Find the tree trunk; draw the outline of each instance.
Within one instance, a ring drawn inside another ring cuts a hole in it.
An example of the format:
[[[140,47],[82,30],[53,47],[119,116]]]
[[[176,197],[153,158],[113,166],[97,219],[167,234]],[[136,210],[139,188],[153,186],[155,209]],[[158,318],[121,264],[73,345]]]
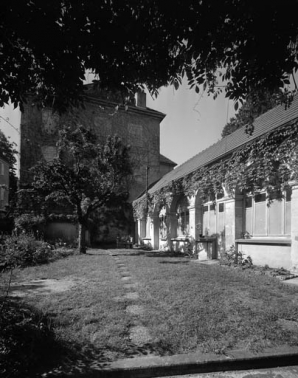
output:
[[[80,254],[85,254],[86,252],[86,227],[84,223],[79,223],[79,232],[78,249]]]

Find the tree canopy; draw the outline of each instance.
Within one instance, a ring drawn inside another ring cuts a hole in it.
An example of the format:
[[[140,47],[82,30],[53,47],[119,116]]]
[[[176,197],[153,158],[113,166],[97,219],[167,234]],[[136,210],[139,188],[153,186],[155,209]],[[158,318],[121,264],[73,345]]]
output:
[[[119,206],[128,200],[128,179],[131,171],[128,148],[123,145],[119,137],[115,136],[107,138],[106,142],[102,144],[97,142],[96,134],[80,125],[74,128],[69,126],[60,131],[60,135],[58,143],[58,157],[49,162],[39,162],[33,169],[34,174],[33,187],[48,201],[53,201],[57,204],[65,203],[74,208],[79,226],[79,252],[85,252],[85,231],[89,217],[95,211],[106,206]]]
[[[1,9],[0,27],[2,38],[0,45],[0,107],[10,100],[16,105],[22,105],[28,92],[34,94],[38,103],[49,103],[62,110],[70,104],[78,104],[83,88],[84,73],[89,69],[96,74],[98,86],[130,92],[145,84],[153,94],[162,85],[174,84],[176,88],[180,85],[183,75],[187,76],[189,84],[198,92],[203,89],[215,95],[225,87],[227,97],[236,101],[242,100],[254,89],[266,88],[270,91],[287,87],[290,75],[297,71],[298,2],[294,0],[281,1],[277,0],[199,0],[173,0],[170,5],[165,1],[143,0],[136,1],[130,0],[84,0],[80,1],[62,0],[53,1],[47,0],[4,0]]]

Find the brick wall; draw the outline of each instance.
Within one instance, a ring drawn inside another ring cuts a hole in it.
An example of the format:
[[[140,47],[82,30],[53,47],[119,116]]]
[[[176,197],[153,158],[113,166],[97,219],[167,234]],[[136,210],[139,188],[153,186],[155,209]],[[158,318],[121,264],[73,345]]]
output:
[[[85,104],[85,109],[76,110],[75,115],[79,121],[85,126],[90,127],[94,130],[100,139],[102,139],[109,135],[117,134],[121,137],[124,143],[131,146],[131,155],[134,173],[130,191],[130,199],[133,200],[146,189],[146,164],[150,167],[148,180],[149,184],[161,177],[160,172],[159,156],[160,144],[160,123],[163,118],[163,114],[144,108],[139,108],[130,104],[126,110],[122,105],[118,110],[115,109],[116,103],[100,100],[94,97],[89,96]],[[50,109],[39,110],[28,102],[22,115],[21,122],[21,140],[20,185],[23,186],[30,185],[31,177],[29,170],[39,160],[43,158],[48,161],[55,157],[56,153],[56,149],[55,144],[57,140],[59,128],[67,121],[69,114],[60,117],[56,114],[52,114]]]

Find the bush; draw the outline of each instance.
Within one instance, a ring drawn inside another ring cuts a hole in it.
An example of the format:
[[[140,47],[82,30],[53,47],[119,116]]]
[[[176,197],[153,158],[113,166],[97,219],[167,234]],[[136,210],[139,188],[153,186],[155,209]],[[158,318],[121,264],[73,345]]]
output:
[[[232,266],[230,265],[245,267],[243,268],[251,267],[254,265],[250,256],[244,257],[245,255],[244,253],[237,251],[234,245],[232,245],[229,249],[221,254],[220,259],[220,263],[221,265],[225,265]]]
[[[22,267],[47,263],[52,255],[52,250],[50,245],[42,241],[38,241],[32,236],[25,234],[18,236],[12,236],[5,239],[0,252],[0,263],[3,269],[5,268]]]
[[[44,234],[44,230],[46,222],[44,216],[37,216],[30,214],[23,214],[17,217],[16,217],[14,222],[15,224],[16,229],[20,232],[30,233],[34,234],[35,238],[39,238]]]

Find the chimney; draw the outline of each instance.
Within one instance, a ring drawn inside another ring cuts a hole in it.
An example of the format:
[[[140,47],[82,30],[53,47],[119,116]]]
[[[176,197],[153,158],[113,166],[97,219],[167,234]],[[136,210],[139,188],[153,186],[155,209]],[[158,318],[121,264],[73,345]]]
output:
[[[136,95],[136,106],[142,108],[146,108],[146,93],[140,90],[139,90]]]

